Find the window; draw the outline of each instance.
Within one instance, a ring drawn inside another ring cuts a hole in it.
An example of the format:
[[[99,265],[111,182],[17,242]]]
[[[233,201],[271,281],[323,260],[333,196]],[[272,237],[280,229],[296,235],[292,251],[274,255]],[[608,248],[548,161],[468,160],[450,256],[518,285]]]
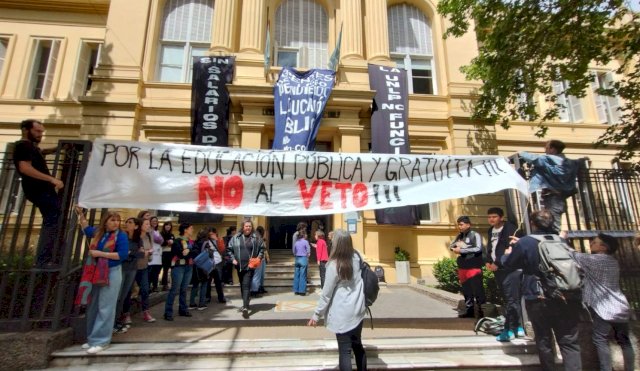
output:
[[[8,46],[8,42],[9,40],[5,38],[0,38],[0,73],[2,73],[3,67],[6,57]]]
[[[102,47],[102,43],[84,42],[81,45],[78,61],[76,66],[75,81],[73,88],[72,95],[76,97],[83,96],[90,90],[92,83],[92,76],[97,65]]]
[[[433,51],[431,25],[428,19],[418,8],[405,4],[389,7],[388,14],[388,25],[389,41],[391,58],[396,62],[398,67],[406,69],[407,73],[409,94],[437,94],[436,89],[433,61]]]
[[[598,89],[609,89],[613,87],[613,76],[611,72],[593,72],[591,85],[595,102],[599,123],[605,123],[612,124],[617,123],[620,119],[620,115],[618,111],[619,105],[618,97],[612,96],[602,95],[598,93]]]
[[[439,222],[439,217],[438,202],[433,202],[435,203],[431,203],[418,205],[420,213],[420,218],[421,222],[427,222],[425,223],[434,222]]]
[[[557,95],[557,99],[556,103],[560,106],[559,113],[559,120],[563,122],[583,122],[583,114],[581,100],[574,96],[565,93],[570,86],[568,81],[553,81],[553,87],[554,91]]]
[[[324,7],[312,0],[284,0],[276,11],[276,22],[274,42],[275,46],[275,64],[282,67],[287,66],[301,68],[326,68],[328,61],[328,19]]]
[[[34,48],[35,52],[32,67],[28,92],[28,98],[35,99],[49,99],[51,94],[52,86],[57,63],[61,40],[55,40],[39,39],[35,41]]]
[[[214,5],[213,0],[167,0],[165,5],[163,22],[160,40],[159,63],[157,74],[157,80],[164,82],[175,82],[180,83],[191,82],[193,70],[193,56],[203,56],[207,54],[210,46],[212,21]]]

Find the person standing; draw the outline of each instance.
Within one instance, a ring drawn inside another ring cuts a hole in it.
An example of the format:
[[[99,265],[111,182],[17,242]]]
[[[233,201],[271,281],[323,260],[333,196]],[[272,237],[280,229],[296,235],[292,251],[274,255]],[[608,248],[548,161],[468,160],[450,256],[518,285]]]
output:
[[[264,243],[264,256],[259,267],[255,269],[254,275],[252,280],[251,291],[251,296],[257,297],[258,295],[268,293],[264,288],[264,282],[266,266],[269,258],[267,241],[264,234],[265,230],[263,226],[258,226],[256,229],[257,238],[261,238]]]
[[[151,314],[149,308],[149,282],[148,263],[153,250],[153,238],[151,232],[150,220],[137,218],[140,222],[140,240],[139,247],[136,253],[137,258],[136,262],[135,281],[137,283],[139,290],[138,296],[142,311],[143,319],[146,322],[152,323],[157,320]],[[124,297],[123,312],[128,316],[127,320],[131,323],[131,308],[133,285],[129,288],[128,294]]]
[[[163,270],[161,282],[162,286],[162,291],[168,291],[168,286],[171,266],[171,262],[172,256],[171,249],[175,238],[172,232],[173,227],[171,221],[168,221],[163,224],[162,229],[160,233],[163,240],[162,244],[162,266]]]
[[[529,183],[529,191],[536,200],[538,200],[540,207],[550,211],[554,219],[554,223],[553,227],[556,233],[560,233],[562,221],[562,215],[566,213],[567,207],[566,198],[572,195],[576,192],[576,180],[578,168],[578,162],[575,160],[567,159],[563,152],[566,146],[562,141],[556,140],[551,140],[545,143],[545,155],[540,155],[532,154],[524,151],[519,153],[519,157],[528,164],[533,166],[530,176]]]
[[[171,273],[172,282],[165,305],[164,319],[168,321],[173,321],[173,306],[177,292],[179,296],[179,316],[188,317],[192,317],[192,314],[188,311],[187,300],[187,288],[191,281],[192,273],[193,258],[191,252],[193,247],[193,243],[190,239],[193,232],[193,226],[189,223],[184,222],[179,225],[179,236],[174,241],[172,246]]]
[[[310,255],[310,246],[307,240],[306,229],[300,229],[298,232],[298,237],[293,247],[292,251],[295,258],[295,268],[293,286],[293,290],[296,295],[306,296],[308,259]]]
[[[593,330],[592,339],[597,351],[601,371],[612,371],[612,364],[608,336],[612,329],[616,341],[622,350],[625,371],[634,371],[635,356],[629,333],[630,306],[620,287],[620,269],[617,259],[613,256],[619,247],[615,238],[609,235],[601,233],[590,241],[591,254],[574,252],[574,256],[584,271],[583,301],[591,313],[593,321]]]
[[[217,229],[212,226],[209,230],[209,240],[213,254],[214,267],[210,274],[207,284],[207,290],[206,292],[207,302],[211,302],[211,281],[213,281],[216,291],[218,302],[223,304],[227,302],[224,295],[222,275],[224,263],[225,247],[224,240],[217,235]]]
[[[481,307],[486,301],[483,284],[482,273],[483,258],[482,247],[482,239],[479,233],[471,229],[471,222],[469,216],[460,216],[457,220],[458,228],[460,232],[450,246],[451,251],[459,255],[457,259],[458,271],[458,275],[465,301],[465,311],[459,314],[459,318],[470,318],[483,316]],[[477,312],[473,312],[476,305],[478,307]]]
[[[42,123],[36,120],[29,119],[21,122],[22,139],[16,142],[13,157],[14,164],[22,179],[21,183],[25,197],[38,208],[42,216],[42,226],[36,252],[36,267],[41,268],[54,264],[54,248],[58,238],[58,221],[60,214],[60,203],[57,192],[65,186],[62,181],[52,176],[47,166],[44,155],[55,152],[55,149],[48,149],[40,150],[39,145],[45,132],[45,128]]]
[[[316,244],[315,242],[316,256],[316,260],[318,264],[319,268],[321,283],[321,288],[324,287],[325,278],[326,272],[326,265],[329,258],[327,244],[324,238],[325,236],[323,230],[317,230],[315,234]]]
[[[341,371],[352,370],[351,356],[352,350],[355,357],[357,370],[367,370],[367,359],[361,337],[363,322],[366,310],[363,283],[360,270],[360,258],[353,247],[351,236],[344,230],[338,229],[334,231],[332,253],[327,265],[325,283],[312,318],[308,321],[307,326],[316,326],[320,318],[325,318],[325,324],[328,330],[336,334],[339,354],[339,367]]]
[[[224,259],[222,275],[222,279],[224,283],[229,285],[233,285],[233,265],[231,259],[225,253]],[[229,226],[226,231],[226,236],[223,238],[225,249],[229,244],[230,239],[236,234],[237,230],[236,226]]]
[[[582,369],[582,364],[578,339],[578,329],[579,313],[583,306],[578,300],[565,300],[545,297],[540,278],[542,274],[539,268],[540,260],[539,247],[539,240],[531,235],[555,235],[553,214],[549,211],[544,209],[533,212],[530,217],[532,234],[518,239],[514,237],[515,245],[507,247],[501,259],[503,268],[512,269],[523,269],[522,286],[522,294],[525,300],[526,310],[533,327],[535,341],[542,370],[555,370],[554,344],[552,340],[554,336],[560,348],[565,371],[577,371]]]
[[[512,236],[520,237],[521,233],[517,231],[517,227],[512,223],[504,220],[504,212],[501,208],[493,207],[487,210],[487,217],[490,227],[488,231],[488,240],[487,253],[485,257],[485,265],[488,270],[494,272],[497,285],[502,292],[505,304],[505,326],[503,331],[496,339],[503,342],[508,341],[516,337],[524,337],[525,333],[524,329],[521,325],[522,312],[521,305],[521,290],[520,283],[522,276],[522,269],[508,269],[502,266],[501,259],[505,249],[509,246]]]
[[[149,270],[148,274],[149,278],[150,292],[153,293],[158,291],[158,284],[160,272],[162,269],[162,247],[161,245],[164,240],[160,234],[158,230],[159,223],[157,216],[153,216],[150,218],[151,230],[150,232],[153,236],[153,249],[150,262],[149,260]]]
[[[262,238],[258,238],[254,232],[253,222],[250,220],[245,220],[242,226],[242,232],[230,238],[227,248],[227,253],[233,265],[236,267],[240,283],[240,287],[243,305],[239,310],[244,318],[249,318],[250,291],[252,279],[254,274],[254,268],[249,268],[249,258],[263,258],[264,250],[264,243]]]
[[[97,228],[89,226],[87,221],[81,209],[76,208],[79,222],[87,238],[92,238],[88,254],[94,259],[108,259],[109,276],[109,284],[105,286],[93,286],[90,293],[90,300],[86,312],[87,334],[87,342],[81,346],[90,354],[95,354],[101,352],[109,346],[112,339],[114,318],[116,313],[116,305],[122,281],[121,262],[127,258],[128,248],[127,235],[119,229],[121,219],[119,214],[112,212],[108,212],[104,214]]]

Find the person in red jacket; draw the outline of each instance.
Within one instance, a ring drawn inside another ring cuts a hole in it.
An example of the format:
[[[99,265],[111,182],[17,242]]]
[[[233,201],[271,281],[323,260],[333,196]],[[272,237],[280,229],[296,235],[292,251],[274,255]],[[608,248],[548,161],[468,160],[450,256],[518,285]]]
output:
[[[327,244],[325,240],[325,236],[323,230],[316,230],[315,235],[316,243],[311,245],[316,248],[316,260],[319,266],[320,275],[321,283],[321,288],[324,287],[326,268],[326,264],[329,259]]]

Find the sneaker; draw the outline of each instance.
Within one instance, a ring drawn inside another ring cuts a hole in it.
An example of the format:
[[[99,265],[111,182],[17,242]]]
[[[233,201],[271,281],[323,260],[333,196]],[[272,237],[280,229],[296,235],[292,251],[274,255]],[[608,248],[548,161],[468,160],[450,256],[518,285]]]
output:
[[[185,312],[179,313],[179,316],[186,317],[192,317],[192,314],[191,313],[187,311],[188,312]]]
[[[126,333],[128,330],[129,329],[125,326],[121,325],[116,325],[113,330],[113,333],[116,334]]]
[[[122,315],[122,319],[121,322],[126,325],[128,325],[132,324],[132,320],[130,314],[131,313],[125,313]]]
[[[108,348],[108,345],[105,345],[101,346],[95,346],[91,347],[85,351],[89,354],[96,354],[100,352],[101,352],[107,348]]]
[[[87,350],[85,349],[89,349],[91,347],[88,343],[84,343],[81,347],[81,348]]]
[[[200,305],[202,306],[198,306],[197,309],[198,311],[202,311],[204,310],[209,306],[205,305]]]
[[[156,321],[156,319],[150,314],[149,310],[147,310],[143,312],[143,319],[145,322],[152,323]]]
[[[505,330],[496,337],[496,340],[502,342],[507,342],[511,340],[515,337],[513,332],[510,330]]]
[[[515,335],[517,336],[515,337],[522,338],[526,336],[526,335],[525,331],[523,327],[518,327]]]
[[[164,314],[164,319],[167,321],[173,321],[174,319],[172,315]]]
[[[249,317],[249,313],[248,308],[244,307],[242,309],[242,314],[243,318],[248,319]]]
[[[190,304],[188,307],[188,309],[196,309],[199,307],[195,304]]]

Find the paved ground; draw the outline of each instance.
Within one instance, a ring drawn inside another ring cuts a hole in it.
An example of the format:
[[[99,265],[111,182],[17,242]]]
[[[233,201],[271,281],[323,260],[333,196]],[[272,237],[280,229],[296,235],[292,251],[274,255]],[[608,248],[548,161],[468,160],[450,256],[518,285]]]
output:
[[[238,286],[225,288],[228,304],[213,303],[203,311],[192,310],[193,317],[188,318],[177,316],[177,298],[174,310],[176,315],[173,323],[163,320],[164,302],[156,305],[150,310],[157,319],[156,323],[143,323],[139,314],[135,316],[133,325],[127,333],[114,335],[113,342],[161,342],[236,339],[334,339],[334,335],[322,327],[314,328],[306,327],[306,322],[311,316],[318,298],[316,292],[303,297],[297,296],[287,289],[271,289],[269,293],[259,298],[251,299],[250,319],[244,319],[238,311],[242,303]],[[382,286],[378,299],[371,308],[373,315],[374,331],[370,327],[370,321],[367,316],[363,337],[367,338],[386,337],[425,336],[452,336],[473,334],[474,321],[470,319],[458,319],[456,310],[452,306],[407,286]]]

